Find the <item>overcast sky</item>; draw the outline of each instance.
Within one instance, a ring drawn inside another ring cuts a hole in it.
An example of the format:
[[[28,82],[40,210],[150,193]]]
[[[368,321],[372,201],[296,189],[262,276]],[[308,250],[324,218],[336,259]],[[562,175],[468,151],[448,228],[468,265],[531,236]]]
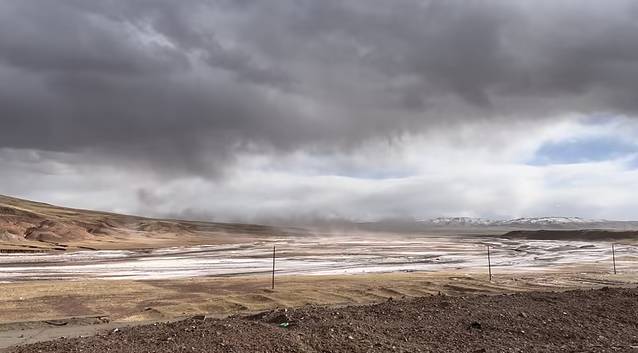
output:
[[[638,220],[638,1],[394,0],[179,0],[0,0],[0,193],[69,206],[148,215],[232,221],[300,221],[317,218],[367,220],[395,217],[477,216],[495,218],[526,216],[575,216],[579,217]]]

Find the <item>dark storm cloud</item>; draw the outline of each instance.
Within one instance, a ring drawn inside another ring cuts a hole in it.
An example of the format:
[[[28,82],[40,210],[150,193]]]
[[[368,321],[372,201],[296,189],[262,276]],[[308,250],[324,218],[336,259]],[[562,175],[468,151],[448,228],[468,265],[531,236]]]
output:
[[[633,114],[638,107],[638,7],[632,1],[403,1],[360,0],[354,1],[235,1],[173,0],[105,1],[67,0],[54,1],[6,0],[0,6],[0,148],[28,149],[65,152],[83,152],[89,157],[131,163],[161,170],[203,174],[216,173],[233,160],[235,152],[251,150],[341,149],[371,138],[388,138],[406,131],[417,132],[434,123],[490,116],[518,118],[542,114],[602,111]]]

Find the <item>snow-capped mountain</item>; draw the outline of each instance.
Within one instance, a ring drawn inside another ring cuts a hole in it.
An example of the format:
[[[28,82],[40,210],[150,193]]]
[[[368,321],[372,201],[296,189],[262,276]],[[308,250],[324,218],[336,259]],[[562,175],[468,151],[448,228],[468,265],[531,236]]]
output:
[[[491,225],[494,221],[487,219],[482,218],[464,217],[439,217],[437,218],[424,220],[420,220],[420,222],[428,223],[438,225]]]
[[[445,231],[478,233],[485,232],[506,232],[518,230],[581,230],[590,229],[603,230],[638,231],[638,221],[619,221],[596,219],[588,219],[577,217],[530,217],[505,220],[493,220],[484,218],[462,217],[440,217],[429,219],[390,219],[357,224],[357,229],[369,231],[398,232],[445,232]]]
[[[539,217],[519,218],[507,220],[492,220],[483,218],[463,217],[439,217],[431,219],[418,220],[419,223],[435,226],[512,226],[516,227],[525,226],[549,226],[572,225],[582,225],[597,224],[609,222],[605,220],[587,219],[576,217]]]
[[[607,222],[605,220],[589,219],[585,219],[578,217],[539,217],[535,218],[518,218],[509,220],[499,221],[495,222],[500,225],[549,225],[572,224],[587,224]]]

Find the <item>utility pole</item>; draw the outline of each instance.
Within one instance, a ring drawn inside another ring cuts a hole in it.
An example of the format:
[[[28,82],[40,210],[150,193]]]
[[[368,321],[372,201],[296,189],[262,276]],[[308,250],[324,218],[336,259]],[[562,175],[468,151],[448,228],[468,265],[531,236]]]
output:
[[[272,290],[276,289],[275,288],[275,268],[276,250],[276,246],[273,246],[272,266]]]
[[[616,244],[612,243],[612,254],[613,266],[614,274],[617,274],[616,266],[615,251],[615,245]]]
[[[490,283],[492,280],[491,261],[490,251],[490,247],[489,245],[485,245],[487,246],[487,255],[488,263],[489,279]]]

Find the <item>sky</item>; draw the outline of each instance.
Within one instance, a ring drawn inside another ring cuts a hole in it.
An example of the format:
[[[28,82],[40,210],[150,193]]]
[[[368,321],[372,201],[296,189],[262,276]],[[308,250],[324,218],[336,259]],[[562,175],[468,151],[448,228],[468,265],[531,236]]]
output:
[[[457,216],[496,218],[559,216],[629,220],[638,219],[638,18],[637,1],[409,0],[180,0],[0,0],[0,193],[61,205],[151,216],[226,221],[292,223],[342,219],[368,221],[390,218],[423,218]]]

